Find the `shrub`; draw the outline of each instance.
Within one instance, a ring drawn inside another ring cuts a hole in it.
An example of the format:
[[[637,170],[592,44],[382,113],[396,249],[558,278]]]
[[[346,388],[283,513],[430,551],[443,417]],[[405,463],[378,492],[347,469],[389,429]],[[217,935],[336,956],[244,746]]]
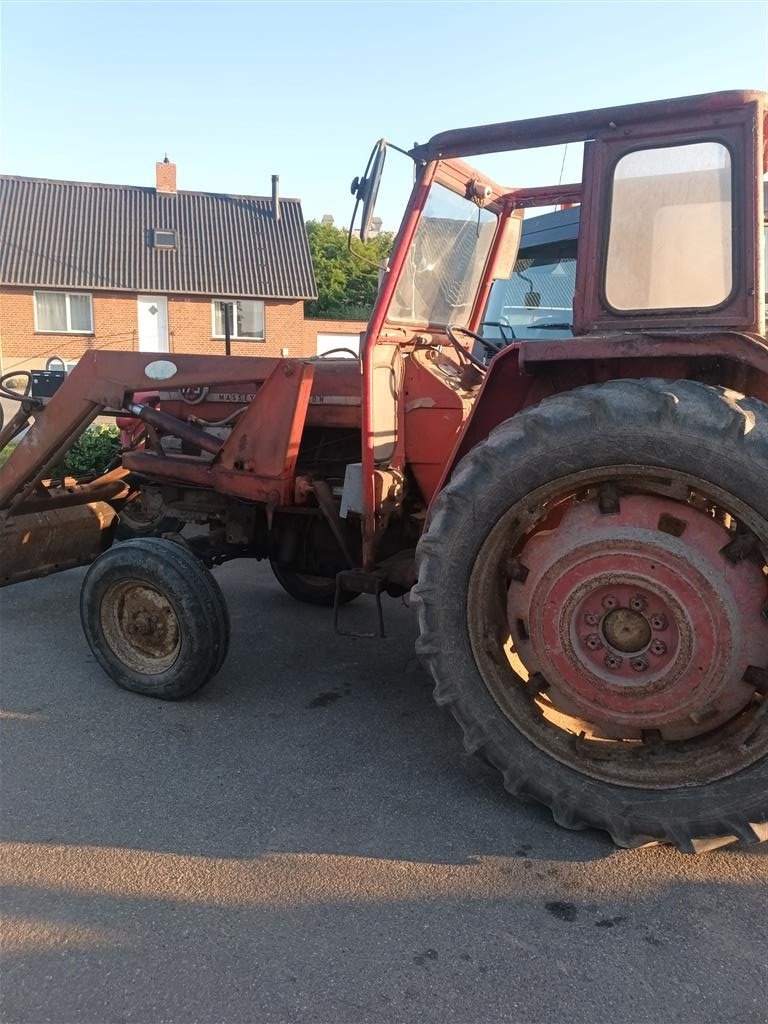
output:
[[[10,442],[0,453],[0,467],[5,463],[12,453],[16,446],[15,442]]]
[[[68,452],[64,461],[66,474],[76,477],[101,474],[120,447],[119,432],[115,426],[107,425],[93,426],[85,431]]]

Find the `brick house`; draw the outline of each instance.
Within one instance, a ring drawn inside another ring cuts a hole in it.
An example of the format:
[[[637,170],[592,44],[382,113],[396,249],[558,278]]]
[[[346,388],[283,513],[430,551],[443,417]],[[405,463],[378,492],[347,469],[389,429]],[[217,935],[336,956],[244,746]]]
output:
[[[176,190],[176,166],[166,161],[156,165],[156,188],[147,188],[0,176],[0,363],[3,371],[40,366],[53,354],[71,363],[90,348],[224,354],[224,306],[229,310],[233,354],[314,356],[322,326],[304,319],[304,300],[316,298],[316,286],[299,199],[281,199],[275,176],[270,197],[240,196]]]

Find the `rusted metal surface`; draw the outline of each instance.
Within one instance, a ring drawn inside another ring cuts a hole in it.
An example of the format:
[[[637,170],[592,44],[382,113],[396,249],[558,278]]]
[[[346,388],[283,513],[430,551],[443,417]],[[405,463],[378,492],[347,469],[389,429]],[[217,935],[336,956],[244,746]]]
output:
[[[132,488],[127,479],[129,473],[125,467],[120,467],[87,483],[79,483],[73,478],[66,478],[62,484],[53,485],[49,482],[43,482],[23,504],[18,507],[18,514],[68,508],[95,502],[108,502],[116,508],[131,495]]]
[[[236,422],[226,442],[218,447],[213,461],[194,456],[160,456],[141,451],[126,453],[122,460],[126,467],[151,478],[202,487],[248,500],[266,502],[270,508],[292,503],[295,467],[308,407],[314,371],[313,363],[282,360],[275,367]]]
[[[269,358],[201,356],[161,353],[91,351],[85,354],[29,428],[22,445],[18,446],[0,469],[0,509],[19,506],[88,425],[106,409],[122,410],[132,393],[156,389],[159,381],[151,375],[158,362],[168,364],[176,370],[162,381],[163,385],[179,388],[209,384],[213,377],[221,384],[232,384],[256,377],[264,381],[281,361]]]
[[[635,125],[644,125],[649,122],[669,122],[676,128],[682,119],[698,114],[715,116],[753,103],[763,110],[768,100],[765,92],[732,90],[715,93],[604,108],[447,131],[434,136],[426,144],[414,147],[411,152],[415,159],[426,161],[450,157],[475,156],[486,153],[589,140],[600,132],[620,134]]]
[[[139,403],[132,403],[129,408],[132,414],[141,421],[180,439],[210,454],[217,454],[222,446],[222,441],[197,427],[167,413]]]
[[[215,460],[214,472],[233,481],[233,474],[245,474],[246,489],[237,491],[246,498],[248,476],[271,482],[278,495],[277,501],[281,504],[289,503],[297,457],[307,413],[314,374],[314,364],[307,362],[282,360],[267,379],[256,396],[239,419]]]
[[[102,501],[75,507],[0,517],[0,586],[35,578],[91,562],[110,545],[117,523],[117,514],[111,506]]]
[[[756,691],[766,664],[764,605],[766,590],[762,559],[744,559],[734,570],[722,550],[734,536],[757,527],[759,547],[768,541],[768,525],[737,498],[701,481],[667,470],[663,481],[648,467],[585,470],[567,481],[554,481],[506,511],[483,543],[473,566],[467,598],[467,619],[474,657],[483,680],[504,714],[540,749],[584,775],[625,786],[660,790],[731,777],[768,753],[768,720]],[[601,502],[602,490],[618,485],[619,505]]]
[[[147,675],[156,675],[166,671],[177,659],[181,646],[181,629],[173,606],[161,592],[144,580],[120,579],[107,588],[101,600],[100,617],[104,637],[117,658],[131,671]]]
[[[594,723],[606,736],[639,738],[644,730],[655,730],[664,740],[684,740],[706,733],[728,721],[751,701],[755,688],[743,680],[746,667],[764,658],[762,608],[765,597],[765,580],[758,561],[741,562],[738,572],[723,573],[722,549],[730,534],[706,509],[700,510],[656,495],[623,496],[619,511],[606,516],[594,501],[575,505],[566,512],[556,529],[533,535],[519,556],[528,570],[524,583],[514,581],[509,585],[508,618],[517,635],[517,623],[525,622],[527,636],[519,642],[527,667],[547,680],[549,697],[561,710]],[[657,528],[661,517],[675,515],[686,525],[679,538]]]
[[[762,101],[709,113],[693,113],[668,122],[647,119],[625,132],[603,132],[585,147],[584,180],[573,308],[573,328],[576,335],[624,330],[723,328],[758,333],[764,331],[764,302],[761,282],[763,198],[761,180],[765,168],[762,147],[766,97]],[[730,293],[717,305],[705,308],[650,308],[641,310],[617,309],[609,303],[605,289],[609,229],[611,224],[614,167],[622,157],[641,149],[714,141],[729,152],[733,217],[731,239],[733,266]]]
[[[22,405],[0,431],[0,451],[2,451],[8,443],[14,439],[27,423],[31,414],[26,408]]]
[[[519,411],[556,392],[611,379],[658,377],[677,379],[694,376],[699,365],[709,363],[711,381],[768,400],[768,344],[764,337],[747,333],[715,331],[710,333],[682,332],[612,334],[551,341],[521,339],[506,348],[492,361],[477,398],[466,418],[452,452],[442,464],[439,480],[427,497],[431,500],[443,486],[464,454],[487,436],[493,428]],[[418,441],[419,449],[428,443],[425,430]],[[739,367],[750,375],[736,380]]]
[[[649,360],[682,357],[688,360],[706,357],[732,361],[752,367],[768,377],[768,344],[763,336],[737,332],[722,332],[698,333],[690,331],[676,332],[605,335],[555,341],[519,341],[519,365],[523,373],[527,367],[540,363],[594,360],[643,359]],[[499,361],[508,357],[506,352],[499,357]]]

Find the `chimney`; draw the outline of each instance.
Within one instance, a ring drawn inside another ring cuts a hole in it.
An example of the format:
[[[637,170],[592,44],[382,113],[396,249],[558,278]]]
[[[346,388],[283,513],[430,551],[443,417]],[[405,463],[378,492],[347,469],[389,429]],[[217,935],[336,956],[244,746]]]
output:
[[[166,154],[164,161],[156,163],[156,191],[164,193],[176,194],[177,189],[176,184],[176,165],[170,162]]]
[[[279,176],[272,174],[272,210],[275,221],[280,221],[279,177]]]

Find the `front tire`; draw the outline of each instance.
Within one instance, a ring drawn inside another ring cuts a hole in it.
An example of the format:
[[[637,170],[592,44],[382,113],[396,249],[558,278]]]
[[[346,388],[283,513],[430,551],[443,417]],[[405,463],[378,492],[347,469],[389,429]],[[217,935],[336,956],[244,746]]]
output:
[[[448,706],[462,727],[466,747],[497,766],[510,792],[545,803],[562,826],[605,828],[622,847],[663,840],[691,852],[739,838],[749,843],[766,838],[768,815],[768,719],[765,714],[768,638],[765,566],[768,543],[768,408],[761,402],[693,382],[616,381],[554,397],[500,425],[462,461],[438,500],[417,552],[419,580],[414,592],[420,631],[418,648],[435,680],[435,700]]]
[[[188,549],[171,541],[145,537],[112,547],[92,564],[83,582],[80,604],[82,624],[90,649],[105,672],[121,687],[135,693],[167,700],[179,700],[197,691],[217,673],[226,657],[230,633],[229,616],[225,600],[213,576]]]

